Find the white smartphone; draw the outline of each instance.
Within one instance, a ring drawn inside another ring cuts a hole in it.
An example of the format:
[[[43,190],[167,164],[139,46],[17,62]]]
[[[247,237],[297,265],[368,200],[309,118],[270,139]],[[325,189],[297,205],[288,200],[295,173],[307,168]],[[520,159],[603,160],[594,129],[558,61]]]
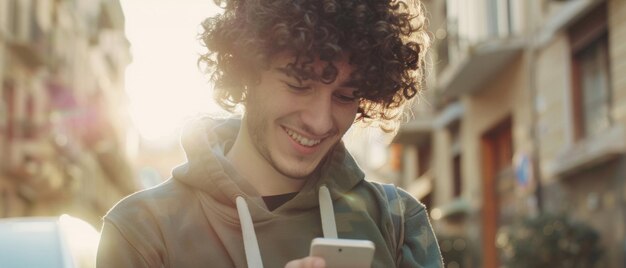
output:
[[[314,238],[311,244],[310,251],[310,256],[316,256],[325,258],[327,268],[370,268],[375,249],[375,245],[371,241],[367,240],[343,239],[319,238]]]

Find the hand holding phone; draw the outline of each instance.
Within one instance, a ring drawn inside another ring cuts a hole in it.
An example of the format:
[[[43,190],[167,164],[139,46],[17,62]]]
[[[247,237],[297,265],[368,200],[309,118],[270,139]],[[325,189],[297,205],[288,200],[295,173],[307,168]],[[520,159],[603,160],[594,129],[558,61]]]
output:
[[[326,263],[326,268],[367,268],[371,267],[371,263],[373,258],[375,247],[371,241],[367,240],[343,239],[319,238],[314,238],[311,244],[310,256],[316,256],[324,258]]]

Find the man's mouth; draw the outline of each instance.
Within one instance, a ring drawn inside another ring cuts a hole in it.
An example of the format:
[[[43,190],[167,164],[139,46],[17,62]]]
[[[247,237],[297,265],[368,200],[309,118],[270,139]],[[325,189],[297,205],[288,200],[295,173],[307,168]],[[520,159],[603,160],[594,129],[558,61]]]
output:
[[[303,146],[310,147],[312,147],[318,144],[323,140],[319,139],[310,139],[303,136],[287,128],[284,128],[288,135],[295,141],[299,144]]]

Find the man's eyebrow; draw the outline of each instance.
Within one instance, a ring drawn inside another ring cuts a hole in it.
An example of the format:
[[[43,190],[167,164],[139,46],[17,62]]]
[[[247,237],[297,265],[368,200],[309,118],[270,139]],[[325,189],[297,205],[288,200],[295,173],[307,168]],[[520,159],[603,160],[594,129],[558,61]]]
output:
[[[283,74],[288,77],[292,77],[298,80],[298,82],[302,82],[303,78],[303,77],[299,76],[297,72],[294,70],[290,68],[286,67],[277,67],[273,69],[278,72]],[[356,80],[351,79],[342,83],[339,85],[340,87],[353,88],[358,89],[358,84]],[[307,71],[306,76],[307,74],[307,79],[310,79],[316,81],[320,81],[320,80],[319,76],[314,73],[308,73]]]
[[[358,84],[356,80],[347,80],[340,84],[340,88],[341,87],[353,88],[358,89]]]
[[[276,67],[275,70],[289,77],[293,77],[299,79],[301,79],[301,75],[299,75],[298,71],[294,70],[293,68],[285,67]],[[307,72],[303,74],[305,74],[309,77],[314,79],[315,76],[316,78],[316,74]]]

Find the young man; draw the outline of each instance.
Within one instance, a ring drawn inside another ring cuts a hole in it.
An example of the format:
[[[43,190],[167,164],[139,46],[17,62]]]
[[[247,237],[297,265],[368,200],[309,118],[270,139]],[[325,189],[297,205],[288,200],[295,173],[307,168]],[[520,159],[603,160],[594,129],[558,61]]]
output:
[[[342,137],[354,122],[381,123],[381,127],[392,131],[404,104],[418,93],[423,70],[423,57],[429,42],[423,27],[424,18],[418,3],[376,0],[232,0],[216,2],[224,8],[224,13],[205,21],[202,40],[209,51],[199,59],[207,68],[215,85],[217,101],[231,111],[241,104],[245,110],[241,119],[216,120],[203,118],[184,131],[182,142],[189,162],[174,169],[172,178],[158,186],[132,195],[121,201],[105,216],[98,256],[98,267],[324,267],[324,259],[308,257],[311,240],[321,236],[371,240],[375,245],[373,267],[442,267],[441,256],[424,206],[405,192],[395,188],[390,192],[380,184],[368,181],[341,142]]]

